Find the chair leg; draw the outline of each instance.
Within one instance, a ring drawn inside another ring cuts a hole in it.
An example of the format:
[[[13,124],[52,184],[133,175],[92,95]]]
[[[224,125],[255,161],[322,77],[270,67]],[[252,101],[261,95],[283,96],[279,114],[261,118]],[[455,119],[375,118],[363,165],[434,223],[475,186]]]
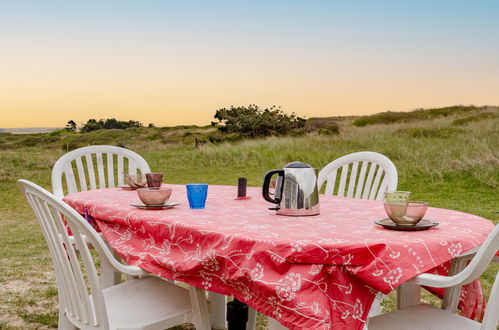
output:
[[[271,317],[268,317],[268,329],[271,330],[283,330],[288,329],[279,323],[278,321]]]
[[[248,307],[248,320],[246,326],[246,330],[255,330],[256,328],[256,317],[257,311],[250,307]]]
[[[227,301],[227,296],[223,295],[213,292],[208,292],[208,300],[215,306],[214,311],[210,313],[211,325],[213,329],[226,329],[226,313],[227,309],[226,305]]]
[[[58,329],[61,330],[77,330],[77,326],[76,328],[69,320],[66,315],[63,311],[63,308],[60,307],[59,310],[58,325]]]
[[[382,310],[381,307],[381,302],[385,296],[385,295],[380,292],[378,292],[371,306],[368,317],[372,317],[376,316],[381,315]]]
[[[408,283],[402,283],[397,289],[397,309],[401,309],[413,306],[420,304],[421,290],[421,286],[416,284]]]
[[[200,289],[190,286],[189,291],[193,308],[194,316],[192,322],[197,330],[211,330],[211,323],[208,310],[208,307],[205,290]]]
[[[115,272],[111,265],[103,260],[101,260],[101,268],[100,266],[101,276],[100,280],[103,288],[107,288],[121,283],[121,273],[117,272]],[[112,252],[115,257],[118,257],[117,253],[111,249]]]
[[[101,260],[101,269],[100,267],[101,275],[101,279],[100,277],[102,287],[107,288],[118,284],[121,283],[121,274],[119,273],[114,271],[114,270],[108,263]]]
[[[444,295],[441,308],[454,313],[457,312],[458,305],[461,292],[461,286],[450,287],[445,289]],[[463,257],[461,258],[457,257],[452,260],[448,275],[451,276],[456,274],[462,271],[466,267],[467,261],[471,259],[468,257]]]

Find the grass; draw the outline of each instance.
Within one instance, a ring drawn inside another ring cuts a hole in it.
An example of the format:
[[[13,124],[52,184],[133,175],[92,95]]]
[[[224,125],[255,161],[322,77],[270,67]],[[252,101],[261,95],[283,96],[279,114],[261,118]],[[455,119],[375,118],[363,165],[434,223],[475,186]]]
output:
[[[51,136],[58,141],[29,147],[18,144],[21,137],[4,133],[0,135],[0,145],[6,143],[17,147],[0,147],[0,236],[0,329],[16,329],[55,328],[57,321],[57,296],[51,262],[45,242],[32,213],[16,187],[15,181],[20,178],[28,179],[50,190],[50,172],[54,163],[64,152],[62,144],[73,142],[77,145],[99,141],[112,144],[122,143],[143,155],[153,170],[165,172],[165,182],[182,184],[187,182],[202,181],[211,184],[236,184],[238,177],[247,177],[250,185],[260,186],[263,175],[269,169],[280,168],[288,162],[299,160],[320,168],[338,157],[353,152],[367,150],[383,153],[395,163],[399,173],[399,189],[412,191],[414,198],[429,201],[432,206],[458,210],[479,215],[495,222],[499,221],[498,197],[499,177],[499,119],[495,115],[482,120],[469,120],[458,128],[454,126],[455,114],[408,122],[399,122],[388,125],[370,125],[358,128],[344,121],[339,135],[326,135],[312,134],[296,137],[268,138],[260,140],[248,140],[235,143],[207,144],[197,149],[186,140],[200,134],[209,134],[209,128],[192,127],[143,129],[94,133],[90,136],[63,132]],[[493,264],[482,277],[484,287],[489,290],[499,267]],[[393,294],[383,301],[385,310],[394,310],[395,302]],[[426,293],[423,299],[437,304],[437,299]],[[49,141],[50,134],[39,134],[38,139]],[[260,327],[264,329],[264,321],[259,321]]]

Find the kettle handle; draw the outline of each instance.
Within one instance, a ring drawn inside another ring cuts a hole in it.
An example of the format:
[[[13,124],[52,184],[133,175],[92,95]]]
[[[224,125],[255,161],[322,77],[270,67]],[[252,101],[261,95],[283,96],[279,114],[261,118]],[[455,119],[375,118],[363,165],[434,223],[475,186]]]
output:
[[[271,203],[279,204],[280,200],[280,198],[276,196],[281,196],[280,191],[278,195],[277,190],[274,196],[276,197],[275,199],[269,196],[269,190],[271,177],[275,174],[277,174],[284,179],[284,170],[282,169],[275,169],[277,170],[272,170],[267,172],[264,177],[263,185],[262,190],[262,195],[265,200]],[[276,188],[280,188],[280,187],[276,186]],[[282,189],[282,185],[281,188]]]

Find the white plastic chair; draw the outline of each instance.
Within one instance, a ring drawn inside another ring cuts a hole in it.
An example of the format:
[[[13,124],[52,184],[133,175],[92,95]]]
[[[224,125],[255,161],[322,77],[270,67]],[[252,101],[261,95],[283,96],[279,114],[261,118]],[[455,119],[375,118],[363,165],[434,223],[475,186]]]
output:
[[[375,152],[364,151],[350,154],[340,157],[327,165],[318,173],[318,190],[326,182],[325,194],[343,196],[353,198],[382,200],[386,191],[397,189],[398,178],[398,174],[395,166],[390,159],[383,155]],[[385,295],[379,294],[374,301],[370,312],[370,316],[380,315],[381,311],[381,301]],[[338,170],[340,170],[339,184],[337,185]]]
[[[319,191],[325,182],[327,182],[325,193],[329,195],[334,195],[350,197],[373,200],[383,200],[385,191],[397,189],[398,174],[395,166],[390,159],[383,155],[375,152],[370,152],[364,151],[350,154],[339,158],[330,163],[319,172],[318,179],[318,185]],[[340,168],[341,170],[341,175],[339,179],[339,184],[336,188],[337,175]]]
[[[114,187],[116,182],[120,185],[124,184],[124,173],[135,174],[138,170],[142,173],[146,173],[150,172],[150,168],[146,161],[138,154],[125,148],[105,145],[95,145],[77,149],[67,153],[57,160],[52,170],[52,187],[54,195],[60,198],[65,196],[65,189],[68,194],[82,191]],[[114,272],[104,264],[101,267],[101,282],[105,287],[117,284],[121,281],[120,274]]]
[[[127,149],[114,146],[100,145],[94,145],[81,148],[68,152],[56,161],[52,170],[52,187],[54,195],[61,198],[65,195],[64,191],[63,178],[65,179],[67,194],[74,193],[80,191],[115,187],[115,183],[122,186],[124,183],[124,177],[123,173],[136,174],[138,169],[141,173],[146,173],[150,172],[150,168],[146,161],[138,154]]]
[[[55,196],[44,189],[26,180],[19,180],[18,185],[33,209],[48,244],[55,271],[59,302],[59,329],[163,329],[189,322],[193,323],[197,329],[210,329],[206,297],[204,291],[192,287],[186,289],[156,277],[149,276],[131,280],[108,288],[102,288],[98,278],[98,274],[87,244],[89,241],[98,252],[101,262],[118,271],[134,277],[148,274],[138,267],[121,265],[114,257],[102,239],[78,213]],[[66,229],[66,225],[70,227],[74,239],[72,243]]]
[[[424,329],[454,329],[452,330],[466,329],[495,330],[498,325],[499,317],[499,273],[498,273],[490,293],[486,311],[483,320],[481,324],[477,322],[458,315],[448,310],[439,309],[425,304],[421,304],[371,318],[368,325],[368,330],[387,329],[405,329],[409,330]],[[444,276],[426,273],[417,276],[410,280],[409,283],[419,285],[441,288],[447,288],[465,285],[477,279],[482,274],[493,259],[499,248],[499,226],[498,224],[478,250],[478,251],[471,261],[462,271],[455,275],[451,276]]]

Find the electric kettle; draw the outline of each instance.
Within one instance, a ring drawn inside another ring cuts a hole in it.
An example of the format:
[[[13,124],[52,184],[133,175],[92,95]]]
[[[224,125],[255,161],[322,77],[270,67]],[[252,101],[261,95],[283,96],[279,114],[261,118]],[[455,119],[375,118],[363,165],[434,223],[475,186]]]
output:
[[[319,201],[319,197],[317,185],[317,169],[313,168],[309,165],[301,162],[293,162],[288,164],[283,169],[279,169],[268,171],[265,175],[262,190],[262,196],[268,202],[277,204],[276,210],[278,215],[295,216],[310,216],[320,214]],[[274,193],[274,197],[270,197],[269,189],[271,177],[275,174],[279,175]]]

